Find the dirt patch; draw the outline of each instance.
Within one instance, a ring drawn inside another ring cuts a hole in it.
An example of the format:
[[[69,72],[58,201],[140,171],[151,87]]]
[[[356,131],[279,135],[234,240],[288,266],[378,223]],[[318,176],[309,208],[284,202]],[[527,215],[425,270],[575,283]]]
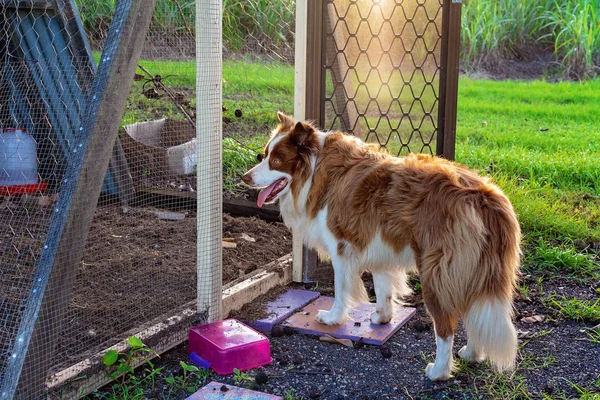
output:
[[[491,58],[487,57],[471,65],[462,65],[461,72],[473,79],[511,80],[532,80],[544,78],[549,81],[557,81],[561,79],[560,65],[556,60],[556,58],[552,50],[544,49],[540,49],[536,51],[531,51],[526,57],[502,58]]]
[[[264,221],[257,218],[234,218],[224,213],[223,218],[223,238],[234,238],[238,248],[232,249],[223,249],[223,283],[229,282],[291,252],[292,246],[292,239],[290,231],[281,223],[273,223]],[[256,241],[248,241],[252,238]],[[244,239],[244,235],[249,237]]]
[[[197,292],[196,248],[197,222],[195,212],[181,211],[182,220],[162,220],[157,215],[158,209],[138,208],[123,208],[117,205],[97,207],[65,318],[54,370],[79,362],[83,354],[94,353],[120,339],[126,331],[195,299]],[[22,204],[16,202],[6,203],[0,210],[0,220],[6,222],[0,226],[0,258],[4,266],[0,272],[0,312],[2,324],[3,336],[17,328],[45,237],[47,224],[35,224],[35,217],[48,219],[52,212],[42,209],[36,214]],[[291,234],[283,224],[266,222],[255,218],[235,217],[223,214],[223,236],[233,238],[237,245],[236,249],[223,249],[223,285],[291,252]],[[8,347],[0,345],[0,352],[9,351]]]
[[[592,325],[589,321],[577,322],[554,317],[540,323],[525,323],[520,316],[532,313],[548,313],[542,293],[560,289],[567,296],[588,296],[594,292],[584,283],[562,279],[554,287],[554,282],[548,282],[543,291],[539,291],[535,278],[524,276],[522,282],[532,285],[531,290],[537,293],[526,300],[519,296],[515,303],[517,319],[515,323],[518,330],[528,334],[521,339],[516,371],[500,375],[494,372],[487,363],[476,365],[461,364],[453,379],[446,382],[433,383],[425,377],[424,368],[428,362],[432,362],[436,351],[433,326],[418,292],[406,300],[417,309],[417,315],[397,332],[387,344],[393,356],[384,359],[378,346],[367,346],[352,349],[319,341],[316,337],[301,335],[286,336],[271,339],[271,352],[274,363],[260,369],[270,377],[268,383],[254,388],[280,397],[292,392],[297,399],[364,399],[427,398],[436,399],[463,398],[467,399],[496,398],[579,398],[581,394],[572,384],[590,391],[591,396],[600,395],[600,387],[596,383],[600,377],[600,347],[581,330]],[[158,367],[164,367],[165,375],[181,375],[179,361],[188,359],[184,344],[161,356]],[[161,390],[148,391],[148,398],[161,398],[167,391],[173,399],[184,399],[188,395],[182,392],[173,393],[168,384]],[[276,293],[269,293],[247,306],[245,310],[260,310]],[[196,384],[200,387],[211,380],[236,385],[233,376],[213,376]],[[455,339],[454,353],[466,343],[465,331],[458,329]],[[318,289],[324,294],[329,294],[329,284],[319,284]],[[253,378],[259,370],[252,370],[247,374]],[[413,277],[410,282],[413,287],[418,280]],[[238,316],[245,320],[244,312]],[[367,282],[368,291],[373,287]]]

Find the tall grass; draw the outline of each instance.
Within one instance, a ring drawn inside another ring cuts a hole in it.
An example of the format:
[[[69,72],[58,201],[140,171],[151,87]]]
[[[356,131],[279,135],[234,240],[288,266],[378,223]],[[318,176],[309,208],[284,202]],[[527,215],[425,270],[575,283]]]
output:
[[[584,78],[597,74],[597,63],[600,56],[600,0],[467,0],[464,5],[462,23],[463,59],[467,64],[476,65],[482,62],[488,62],[506,58],[524,58],[544,47],[553,48],[557,57],[561,62],[567,75],[574,78]]]
[[[539,38],[545,35],[546,24],[542,17],[552,4],[554,0],[530,0],[526,1],[520,0],[469,0],[465,2],[462,20],[462,37],[464,49],[464,60],[470,63],[478,63],[485,57],[502,58],[509,56],[521,56],[521,53],[527,51],[530,46],[538,42]]]
[[[194,35],[195,13],[195,0],[157,0],[150,29],[164,31],[172,33],[184,31],[190,35]],[[105,36],[106,34],[116,7],[116,0],[74,0],[80,13],[83,25],[89,37],[96,38]]]
[[[552,32],[548,35],[554,39],[555,52],[563,56],[562,64],[569,75],[576,77],[588,77],[598,72],[598,66],[594,62],[596,57],[600,58],[600,0],[554,0],[554,9],[546,12],[546,16],[549,20],[548,26]]]
[[[231,51],[239,50],[248,39],[263,40],[267,39],[274,44],[293,41],[295,6],[295,0],[223,0],[223,37],[224,45]]]

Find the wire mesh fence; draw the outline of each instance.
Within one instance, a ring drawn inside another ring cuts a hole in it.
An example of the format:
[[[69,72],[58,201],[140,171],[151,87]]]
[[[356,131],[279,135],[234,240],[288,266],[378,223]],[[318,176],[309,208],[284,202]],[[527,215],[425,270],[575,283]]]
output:
[[[327,128],[336,128],[351,132],[365,140],[378,144],[394,155],[403,155],[413,152],[435,154],[438,123],[438,113],[441,58],[442,20],[442,0],[403,1],[399,0],[366,1],[354,0],[327,0],[325,13],[326,59],[327,78],[325,92],[325,124]]]
[[[7,0],[0,5],[0,264],[0,398],[10,398],[19,383],[15,398],[30,399],[46,392],[57,398],[79,397],[106,381],[107,371],[101,364],[102,354],[109,348],[122,350],[123,339],[135,334],[159,351],[183,340],[189,325],[219,317],[222,285],[291,251],[290,238],[276,249],[269,249],[270,234],[262,222],[221,216],[222,187],[227,198],[255,196],[239,186],[239,177],[250,167],[276,119],[276,111],[293,112],[294,2],[288,2],[163,0],[154,1]],[[122,75],[109,67],[123,45],[142,29],[134,73]],[[221,267],[221,228],[229,236],[238,236],[255,223],[265,232],[255,232],[255,243],[239,243],[238,250],[226,250],[223,271]],[[140,14],[151,12],[149,27],[133,25],[126,28],[131,6]],[[122,106],[101,97],[106,85],[118,92],[125,91]]]
[[[322,0],[317,7],[322,9],[314,14],[322,25],[321,42],[322,49],[314,57],[321,57],[323,66],[322,77],[318,76],[319,70],[314,70],[313,83],[321,82],[319,105],[312,107],[315,118],[328,130],[341,130],[355,135],[368,142],[377,144],[392,155],[401,156],[412,152],[439,154],[439,138],[444,139],[443,116],[440,112],[443,108],[445,83],[442,79],[444,66],[442,50],[443,44],[443,24],[448,30],[448,21],[443,22],[444,4],[450,2],[441,0]],[[305,251],[305,260],[314,260],[304,267],[305,281],[316,281],[332,278],[330,263],[317,261],[317,256]]]

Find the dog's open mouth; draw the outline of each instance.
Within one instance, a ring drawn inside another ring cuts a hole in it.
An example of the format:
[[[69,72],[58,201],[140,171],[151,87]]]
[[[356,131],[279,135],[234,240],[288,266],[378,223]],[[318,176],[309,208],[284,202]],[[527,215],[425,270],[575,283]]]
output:
[[[263,189],[261,191],[258,196],[257,203],[258,206],[261,207],[266,203],[272,202],[278,194],[287,186],[288,182],[287,178],[280,178],[270,185]]]

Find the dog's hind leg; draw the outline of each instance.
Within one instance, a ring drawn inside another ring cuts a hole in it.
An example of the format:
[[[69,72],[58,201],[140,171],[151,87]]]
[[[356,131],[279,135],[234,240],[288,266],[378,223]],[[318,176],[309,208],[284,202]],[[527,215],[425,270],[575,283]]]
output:
[[[441,307],[434,291],[428,285],[423,284],[422,289],[424,302],[434,322],[437,349],[435,363],[427,365],[425,372],[432,381],[447,380],[451,378],[454,365],[452,352],[453,346],[454,333],[458,322],[458,316],[449,313]]]
[[[467,345],[462,347],[458,352],[458,356],[463,360],[468,361],[473,363],[477,363],[481,362],[485,360],[485,355],[483,350],[480,345],[476,344],[474,340],[469,336]]]
[[[332,255],[332,261],[334,272],[335,300],[331,310],[320,310],[316,316],[316,320],[321,323],[328,325],[335,325],[340,324],[346,320],[348,316],[348,309],[350,305],[366,296],[366,292],[358,271],[357,262],[350,257],[343,257],[336,255]]]
[[[389,272],[377,271],[372,272],[374,287],[376,295],[376,309],[371,315],[371,322],[376,325],[388,323],[392,318],[393,315],[392,310],[392,304],[394,293],[392,281],[393,278]]]

